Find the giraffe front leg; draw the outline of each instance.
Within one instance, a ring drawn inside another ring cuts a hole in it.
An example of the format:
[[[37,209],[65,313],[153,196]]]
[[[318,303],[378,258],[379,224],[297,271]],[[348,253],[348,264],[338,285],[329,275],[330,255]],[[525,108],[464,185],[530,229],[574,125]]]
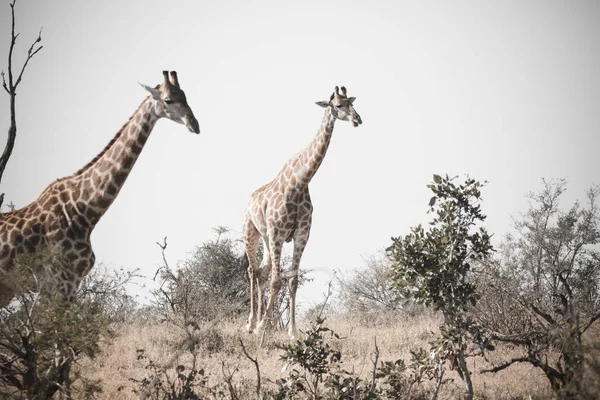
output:
[[[60,266],[59,274],[61,285],[61,289],[66,299],[71,302],[75,301],[83,278],[89,273],[94,266],[95,262],[95,256],[90,243],[81,241],[74,244],[71,250],[64,252],[64,259],[67,263]]]
[[[270,251],[267,240],[263,238],[263,257],[260,268],[256,277],[257,292],[258,300],[257,304],[258,308],[257,315],[258,313],[258,318],[262,320],[264,317],[263,310],[265,305],[265,301],[264,297],[266,285],[271,270]],[[261,331],[257,328],[256,333],[258,333]]]
[[[294,248],[292,265],[289,270],[288,283],[290,300],[289,305],[289,314],[290,318],[289,323],[288,334],[291,340],[295,340],[297,336],[297,331],[295,315],[296,301],[296,295],[298,286],[299,272],[299,268],[302,255],[308,240],[309,233],[309,229],[306,229],[297,231],[294,240]]]
[[[249,333],[252,333],[255,329],[257,321],[255,301],[256,295],[256,290],[255,286],[256,282],[256,251],[258,244],[259,234],[247,216],[243,229],[246,258],[248,265],[247,270],[249,279],[250,299],[250,311],[246,328]],[[260,295],[259,297],[258,296],[260,302]]]
[[[282,284],[280,273],[280,260],[282,243],[271,240],[269,246],[270,251],[271,273],[271,277],[269,295],[267,306],[263,316],[259,324],[258,331],[262,332],[265,327],[265,322],[273,322],[274,304],[278,297]]]
[[[256,326],[256,322],[257,318],[256,319],[255,306],[254,301],[256,297],[254,293],[255,291],[254,287],[255,283],[255,272],[253,267],[249,265],[248,268],[248,274],[250,286],[250,313],[248,319],[247,328],[246,326],[248,332],[251,333],[253,332]]]

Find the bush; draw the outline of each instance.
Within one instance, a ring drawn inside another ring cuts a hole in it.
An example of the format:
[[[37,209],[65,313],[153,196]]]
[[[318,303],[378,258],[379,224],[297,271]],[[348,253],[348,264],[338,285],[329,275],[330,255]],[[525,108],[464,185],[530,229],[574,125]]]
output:
[[[597,247],[600,242],[600,216],[597,199],[600,194],[600,187],[592,187],[587,194],[587,204],[583,207],[578,201],[566,210],[560,210],[559,201],[566,188],[566,180],[543,181],[544,186],[541,192],[529,194],[531,205],[529,210],[515,221],[516,235],[507,235],[497,257],[486,265],[485,274],[480,280],[480,285],[484,288],[477,315],[480,322],[490,330],[496,340],[517,345],[523,350],[523,355],[502,363],[489,371],[499,371],[519,362],[529,363],[543,371],[556,394],[565,398],[582,397],[590,388],[589,381],[600,381],[597,352],[586,350],[597,345],[596,335],[589,335],[588,344],[584,340],[584,334],[596,325],[600,317],[600,252]],[[591,397],[599,396],[597,390]]]
[[[71,370],[71,364],[83,357],[94,357],[99,351],[100,340],[112,338],[111,324],[121,315],[116,305],[128,303],[131,299],[124,294],[123,285],[129,281],[131,274],[123,273],[109,274],[106,270],[97,272],[88,277],[78,290],[74,301],[68,301],[59,282],[45,277],[40,265],[62,270],[65,275],[70,274],[70,265],[55,251],[17,257],[14,267],[6,277],[18,294],[11,304],[0,311],[0,378],[4,384],[0,389],[0,394],[17,398],[50,399],[57,391],[70,398],[74,380],[81,380],[83,389],[82,397],[86,398],[101,390],[98,382],[91,382]]]

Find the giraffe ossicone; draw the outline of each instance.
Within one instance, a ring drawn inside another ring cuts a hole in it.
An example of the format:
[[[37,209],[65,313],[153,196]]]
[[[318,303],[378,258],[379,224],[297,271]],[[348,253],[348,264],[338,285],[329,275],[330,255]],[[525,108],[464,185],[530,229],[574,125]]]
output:
[[[325,109],[323,120],[316,136],[307,148],[289,159],[274,180],[261,187],[251,195],[244,217],[243,232],[250,285],[250,312],[247,328],[249,332],[261,333],[267,321],[272,321],[274,304],[282,285],[280,266],[283,243],[293,241],[293,258],[289,273],[290,319],[288,332],[291,339],[295,339],[297,332],[295,316],[296,296],[298,281],[298,271],[302,255],[309,238],[313,208],[309,193],[308,185],[322,163],[330,142],[336,120],[349,121],[356,127],[363,122],[353,105],[355,97],[347,97],[347,88],[336,86],[328,101],[320,101],[315,103]],[[260,238],[262,239],[264,251],[261,266],[257,266],[256,254]],[[264,301],[263,297],[270,271],[269,299],[263,314]]]
[[[66,297],[71,298],[77,289],[81,280],[94,267],[95,259],[90,240],[91,232],[118,195],[144,146],[156,122],[162,117],[184,125],[193,133],[200,133],[199,124],[187,102],[185,94],[181,89],[176,71],[163,71],[163,82],[155,87],[143,86],[150,94],[144,100],[128,121],[96,157],[73,175],[57,180],[49,185],[34,202],[18,210],[0,214],[0,307],[7,306],[16,294],[14,288],[2,278],[13,268],[15,257],[25,253],[33,254],[49,249],[59,251],[72,270],[66,275],[63,270],[45,267],[46,274],[50,271],[52,279],[58,279]]]

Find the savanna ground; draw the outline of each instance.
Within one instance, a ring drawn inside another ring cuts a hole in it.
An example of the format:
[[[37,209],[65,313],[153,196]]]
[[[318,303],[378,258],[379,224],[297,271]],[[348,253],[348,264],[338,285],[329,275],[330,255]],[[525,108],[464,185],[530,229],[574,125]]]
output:
[[[180,363],[190,369],[192,360],[189,352],[177,352],[185,341],[185,336],[179,328],[156,322],[136,322],[116,326],[117,337],[112,344],[103,345],[102,353],[93,360],[83,360],[78,367],[91,379],[99,379],[103,392],[96,396],[100,399],[138,399],[140,395],[133,392],[140,386],[130,379],[141,380],[149,375],[146,360],[138,360],[138,349],[144,349],[146,356],[158,365],[173,368]],[[331,338],[331,345],[341,351],[346,370],[354,372],[362,378],[371,378],[376,340],[380,360],[409,359],[411,350],[419,347],[428,348],[428,344],[438,334],[441,318],[427,311],[423,315],[400,318],[383,316],[362,318],[347,316],[329,316],[324,324],[334,330],[341,338]],[[244,398],[253,398],[256,385],[256,370],[254,364],[243,354],[239,340],[243,341],[250,355],[258,360],[264,387],[287,374],[283,370],[286,361],[280,359],[282,351],[274,346],[289,341],[285,330],[276,330],[266,336],[264,346],[260,347],[258,337],[244,332],[245,318],[223,320],[201,334],[198,364],[209,377],[209,385],[219,384],[224,379],[223,367],[227,372],[236,370],[232,383],[238,386]],[[476,399],[540,399],[552,397],[548,381],[540,370],[527,364],[518,364],[494,374],[482,374],[478,372],[518,354],[518,350],[504,345],[488,355],[486,360],[480,357],[469,359]],[[459,378],[454,371],[448,371],[447,376],[455,380],[443,386],[439,397],[444,399],[463,398],[463,389]],[[306,327],[309,321],[305,320],[301,325]]]
[[[365,259],[363,268],[336,275],[322,301],[301,315],[299,339],[290,342],[285,327],[289,317],[288,290],[282,290],[275,302],[277,327],[267,330],[261,347],[261,337],[245,332],[250,296],[242,242],[222,227],[215,228],[216,238],[203,242],[173,269],[169,266],[166,241],[161,245],[163,262],[154,277],[161,286],[152,291],[152,305],[137,305],[125,288],[137,273],[96,267],[81,285],[74,301],[66,301],[57,284],[37,278],[35,266],[49,264],[68,272],[70,264],[55,252],[18,258],[11,283],[19,294],[0,314],[0,398],[28,399],[254,399],[369,399],[597,399],[600,390],[600,211],[597,204],[600,187],[589,189],[587,205],[577,202],[565,212],[558,207],[558,199],[567,186],[565,181],[548,182],[540,195],[533,195],[531,208],[516,224],[517,236],[508,236],[493,254],[478,255],[492,251],[486,229],[474,230],[466,215],[483,220],[478,202],[480,184],[472,179],[457,187],[452,178],[435,176],[430,207],[436,216],[428,232],[416,226],[409,235],[393,239],[393,245]],[[299,276],[283,274],[283,288],[288,288],[288,280],[297,279],[301,288],[311,273],[301,270]],[[290,256],[282,259],[284,272],[289,268]]]

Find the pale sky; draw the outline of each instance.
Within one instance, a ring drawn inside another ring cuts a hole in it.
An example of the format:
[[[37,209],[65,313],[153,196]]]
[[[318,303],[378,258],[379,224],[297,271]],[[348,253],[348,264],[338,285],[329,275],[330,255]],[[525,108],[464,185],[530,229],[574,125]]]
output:
[[[434,173],[473,177],[490,183],[483,191],[483,210],[488,216],[487,229],[499,239],[511,228],[511,216],[527,209],[526,192],[541,188],[541,178],[567,178],[570,186],[564,200],[583,198],[585,188],[600,183],[600,3],[595,1],[514,1],[490,2],[316,1],[188,1],[106,0],[102,2],[19,0],[16,9],[19,37],[14,58],[18,66],[42,25],[44,48],[29,64],[17,96],[18,135],[15,150],[5,172],[0,189],[19,208],[31,203],[53,180],[74,173],[102,150],[147,95],[137,82],[153,86],[161,82],[163,70],[175,70],[202,129],[199,137],[167,119],[158,123],[118,198],[91,234],[97,261],[114,267],[137,268],[151,278],[161,260],[156,241],[169,237],[168,256],[173,266],[201,243],[214,237],[213,226],[224,225],[239,237],[244,212],[250,193],[274,178],[287,159],[307,146],[319,128],[324,110],[313,102],[327,99],[336,85],[347,87],[364,122],[358,129],[338,120],[326,158],[309,186],[314,207],[312,232],[300,268],[313,269],[314,284],[299,288],[298,297],[305,305],[319,302],[334,269],[349,271],[362,265],[362,257],[389,245],[391,237],[408,233],[411,226],[430,219],[425,214],[430,193],[426,187]],[[10,29],[9,0],[0,4],[0,67],[6,69]],[[8,96],[3,92],[0,96],[0,146],[4,147],[9,120]]]

